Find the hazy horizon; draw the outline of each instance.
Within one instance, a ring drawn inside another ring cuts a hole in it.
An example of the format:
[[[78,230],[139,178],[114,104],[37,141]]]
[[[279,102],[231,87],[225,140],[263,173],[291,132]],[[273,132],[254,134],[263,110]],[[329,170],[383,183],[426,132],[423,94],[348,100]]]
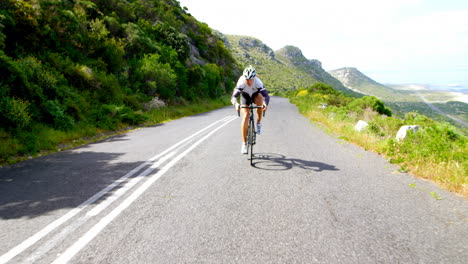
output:
[[[442,90],[465,90],[466,93],[468,89],[468,72],[463,70],[364,70],[357,68],[367,76],[377,82],[384,84],[413,84],[424,85],[432,88],[439,87],[444,89]]]
[[[250,1],[246,0],[226,1],[221,5],[216,0],[178,0],[198,21],[206,23],[209,27],[225,34],[250,36],[258,39],[274,50],[290,45],[298,47],[307,59],[316,59],[322,62],[322,67],[326,70],[332,70],[344,67],[354,67],[379,83],[412,84],[426,84],[444,86],[453,85],[468,86],[468,9],[468,1],[464,0],[441,1],[437,0],[358,0],[354,1],[340,0],[319,1],[313,0],[292,0],[286,3],[264,0]]]

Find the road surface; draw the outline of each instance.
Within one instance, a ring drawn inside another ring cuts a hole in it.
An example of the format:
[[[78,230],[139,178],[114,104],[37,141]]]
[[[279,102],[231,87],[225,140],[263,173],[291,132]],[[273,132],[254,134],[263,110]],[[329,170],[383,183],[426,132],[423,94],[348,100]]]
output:
[[[180,119],[152,127],[139,129],[92,144],[38,158],[0,169],[0,263],[283,263],[468,263],[468,209],[466,200],[443,190],[430,183],[399,172],[397,167],[386,162],[384,158],[328,134],[299,114],[296,107],[283,98],[273,97],[263,125],[263,135],[258,135],[253,168],[245,155],[240,154],[240,119],[231,107]],[[430,193],[434,191],[441,200],[435,199]]]

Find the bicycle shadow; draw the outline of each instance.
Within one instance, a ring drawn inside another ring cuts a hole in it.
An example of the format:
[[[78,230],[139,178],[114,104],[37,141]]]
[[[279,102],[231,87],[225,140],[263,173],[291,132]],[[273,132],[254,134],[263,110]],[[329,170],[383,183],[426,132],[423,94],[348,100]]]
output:
[[[326,170],[335,171],[340,170],[332,165],[316,161],[309,161],[301,159],[293,158],[288,158],[284,155],[271,153],[255,153],[253,159],[253,164],[252,166],[258,169],[267,170],[278,171],[285,170],[289,170],[293,168],[301,168],[301,169],[317,171],[318,172]]]

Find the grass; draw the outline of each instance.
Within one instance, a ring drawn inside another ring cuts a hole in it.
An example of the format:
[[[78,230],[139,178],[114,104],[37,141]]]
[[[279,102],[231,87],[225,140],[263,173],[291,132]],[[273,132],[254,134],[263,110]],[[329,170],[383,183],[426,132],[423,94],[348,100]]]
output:
[[[144,113],[148,118],[145,123],[133,126],[123,123],[118,124],[115,130],[103,130],[93,125],[82,123],[78,123],[72,130],[66,131],[57,130],[40,124],[33,125],[30,130],[19,133],[15,135],[11,135],[2,129],[0,129],[0,165],[9,165],[29,159],[72,148],[85,144],[98,141],[119,134],[127,132],[138,127],[150,126],[166,122],[183,117],[201,113],[220,108],[230,104],[228,96],[216,99],[199,99],[193,102],[185,102],[175,105],[167,106],[149,111]]]
[[[386,157],[391,163],[398,164],[401,172],[408,172],[417,177],[432,181],[442,188],[453,192],[464,197],[468,197],[468,140],[464,133],[458,131],[453,127],[445,123],[438,123],[421,115],[409,120],[403,120],[370,113],[368,109],[359,115],[351,113],[345,117],[330,110],[318,108],[312,101],[304,98],[304,93],[302,96],[290,97],[291,101],[297,105],[301,112],[312,121],[321,125],[329,134],[333,134],[340,138]],[[420,125],[420,129],[417,133],[411,134],[402,142],[398,142],[394,139],[397,131],[401,125],[414,123]],[[360,132],[355,130],[354,126],[359,119],[365,120],[370,124],[368,128]],[[432,195],[437,199],[440,197]]]

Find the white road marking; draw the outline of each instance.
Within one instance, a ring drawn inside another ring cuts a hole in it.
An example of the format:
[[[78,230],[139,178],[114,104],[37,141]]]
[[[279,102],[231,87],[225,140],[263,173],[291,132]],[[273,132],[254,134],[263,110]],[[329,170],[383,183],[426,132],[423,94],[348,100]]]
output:
[[[125,200],[109,214],[103,218],[84,235],[55,260],[52,264],[59,264],[66,263],[70,260],[83,248],[91,241],[111,222],[138,198],[156,181],[181,159],[201,143],[224,126],[235,119],[237,117],[233,117],[213,130],[192,145],[183,152],[173,159],[159,171],[151,176],[148,181],[147,181],[136,190]]]
[[[34,263],[49,251],[55,247],[58,243],[62,241],[72,232],[88,221],[92,217],[96,216],[116,200],[123,195],[151,172],[176,154],[176,151],[173,151],[160,159],[154,164],[149,168],[137,176],[133,178],[122,187],[115,192],[110,196],[83,216],[66,226],[62,231],[51,238],[48,239],[47,243],[38,249],[29,256],[23,263]]]
[[[162,156],[188,141],[212,127],[221,122],[231,121],[232,116],[230,116],[217,121],[202,129],[169,148],[138,166],[125,175],[102,190],[94,195],[90,198],[70,211],[66,214],[45,227],[41,230],[4,254],[5,255],[0,256],[0,264],[4,264],[6,263],[19,254],[36,243],[51,232],[69,220],[105,195],[117,186],[126,181],[130,177],[132,176],[143,168],[147,166],[157,159]]]

